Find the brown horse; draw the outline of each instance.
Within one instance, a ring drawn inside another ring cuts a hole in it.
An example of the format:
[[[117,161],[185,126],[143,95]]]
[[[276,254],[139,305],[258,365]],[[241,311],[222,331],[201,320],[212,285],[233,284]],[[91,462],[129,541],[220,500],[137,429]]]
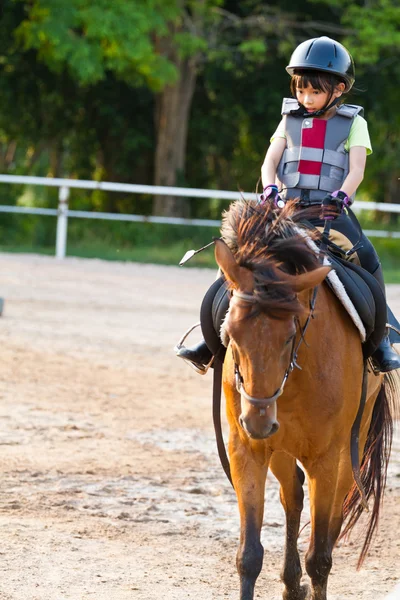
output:
[[[330,267],[322,267],[317,256],[295,224],[295,205],[288,205],[277,215],[274,209],[240,201],[232,205],[224,217],[221,240],[216,241],[216,260],[231,287],[232,296],[224,327],[229,340],[223,371],[223,383],[230,429],[229,450],[232,478],[238,501],[241,521],[241,533],[237,564],[241,585],[240,600],[253,600],[256,580],[262,568],[263,554],[260,536],[263,519],[266,475],[269,467],[280,482],[280,498],[286,514],[286,542],[284,563],[281,575],[284,585],[283,600],[326,600],[327,583],[332,564],[332,550],[340,534],[344,518],[349,517],[346,531],[352,528],[363,510],[360,493],[354,483],[350,451],[351,430],[359,409],[363,376],[363,357],[359,334],[345,310],[324,282]],[[384,487],[392,430],[392,418],[389,405],[398,390],[397,379],[374,374],[372,370],[368,375],[367,397],[361,424],[359,442],[364,499],[374,499],[366,538],[360,560],[365,557],[377,520]],[[303,507],[303,474],[296,461],[302,465],[307,472],[311,511],[311,541],[304,563],[312,585],[301,585],[302,572],[297,546],[301,511]]]

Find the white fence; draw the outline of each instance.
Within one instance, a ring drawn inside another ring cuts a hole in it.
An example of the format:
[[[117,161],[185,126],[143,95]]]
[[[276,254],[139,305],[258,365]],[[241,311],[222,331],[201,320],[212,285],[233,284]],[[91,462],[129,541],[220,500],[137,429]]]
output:
[[[60,259],[65,258],[67,242],[67,229],[68,217],[139,222],[144,222],[181,225],[211,226],[220,227],[220,220],[192,219],[122,214],[69,210],[68,203],[71,188],[112,191],[153,195],[163,195],[215,199],[236,200],[242,198],[250,200],[255,198],[255,193],[209,190],[190,188],[153,186],[84,180],[5,175],[0,175],[0,183],[12,183],[28,185],[35,185],[59,188],[59,200],[58,209],[49,209],[0,205],[0,212],[8,213],[31,214],[50,216],[57,216],[56,257]],[[400,204],[381,203],[356,201],[352,208],[356,211],[364,209],[387,212],[400,213]],[[364,230],[365,234],[370,237],[400,238],[400,232],[373,230]]]

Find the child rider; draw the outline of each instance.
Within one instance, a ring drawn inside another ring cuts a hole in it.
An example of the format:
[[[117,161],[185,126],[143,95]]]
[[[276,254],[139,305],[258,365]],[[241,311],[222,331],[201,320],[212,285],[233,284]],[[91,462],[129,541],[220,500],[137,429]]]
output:
[[[331,236],[337,244],[347,250],[356,245],[358,261],[379,283],[385,291],[381,264],[373,246],[361,231],[360,226],[350,207],[354,200],[355,192],[363,179],[367,155],[372,152],[367,123],[361,115],[363,109],[359,106],[339,103],[342,95],[350,90],[355,80],[353,60],[346,48],[334,40],[324,36],[305,41],[296,48],[286,69],[291,76],[291,91],[294,98],[283,100],[282,119],[273,136],[261,170],[263,187],[262,201],[274,202],[278,207],[281,201],[299,197],[299,208],[315,205],[321,205],[320,219],[312,221],[315,226],[323,227],[326,219],[333,219],[331,226]],[[376,367],[383,373],[400,367],[400,356],[392,349],[387,332],[373,356]],[[200,342],[196,347],[179,349],[177,355],[194,364],[200,371],[210,362],[211,354],[205,342]]]

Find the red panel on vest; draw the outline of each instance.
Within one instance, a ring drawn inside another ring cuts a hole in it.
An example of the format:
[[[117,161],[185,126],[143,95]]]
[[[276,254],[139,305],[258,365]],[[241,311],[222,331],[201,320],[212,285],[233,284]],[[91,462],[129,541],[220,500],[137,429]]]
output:
[[[318,175],[318,177],[321,173],[322,163],[314,161],[304,160],[300,160],[299,163],[299,171],[301,174],[310,175]]]
[[[312,121],[312,127],[306,128],[302,127],[302,138],[301,145],[304,147],[308,147],[322,149],[324,148],[327,123],[327,121],[315,118]]]
[[[302,128],[301,141],[301,146],[304,147],[319,149],[323,149],[325,144],[325,138],[327,125],[327,121],[315,118],[312,121],[312,126],[308,128]],[[298,168],[299,172],[306,175],[320,175],[322,167],[322,162],[304,160],[300,160]]]

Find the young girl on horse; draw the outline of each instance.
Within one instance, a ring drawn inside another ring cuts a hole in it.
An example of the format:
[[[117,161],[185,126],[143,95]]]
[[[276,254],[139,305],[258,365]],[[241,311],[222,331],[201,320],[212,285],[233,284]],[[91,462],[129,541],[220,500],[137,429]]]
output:
[[[355,192],[363,179],[367,155],[372,153],[367,123],[361,115],[362,107],[348,104],[339,105],[342,95],[351,89],[355,80],[353,59],[344,46],[327,36],[304,41],[295,50],[286,69],[291,76],[291,91],[294,98],[284,99],[282,109],[282,120],[273,136],[261,170],[263,189],[261,202],[273,202],[278,208],[290,199],[299,198],[299,209],[314,205],[321,205],[320,218],[312,221],[313,226],[323,227],[326,220],[332,220],[330,239],[346,251],[352,249],[360,265],[374,276],[384,292],[384,284],[381,264],[374,248],[366,236],[362,233],[358,222],[350,207],[354,200]],[[391,346],[387,334],[373,356],[375,364],[383,373],[400,367],[400,358]],[[195,365],[201,372],[213,357],[204,341],[196,346],[191,348],[179,348],[177,355]]]

